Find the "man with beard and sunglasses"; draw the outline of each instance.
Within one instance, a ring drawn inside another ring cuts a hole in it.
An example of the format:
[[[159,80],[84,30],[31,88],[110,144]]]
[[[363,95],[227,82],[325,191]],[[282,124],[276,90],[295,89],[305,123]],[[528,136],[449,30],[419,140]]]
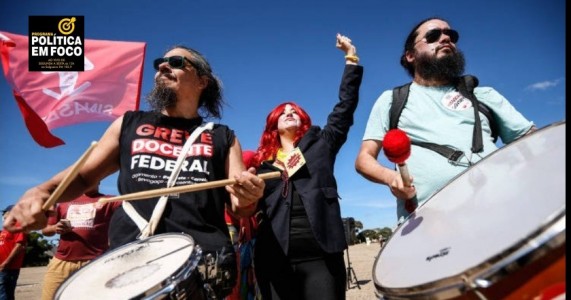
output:
[[[364,177],[373,182],[387,185],[396,198],[398,223],[402,222],[420,204],[427,200],[436,191],[461,172],[498,148],[492,135],[492,121],[496,124],[501,141],[506,144],[534,130],[535,126],[513,107],[500,93],[489,87],[476,87],[473,92],[479,106],[487,106],[492,112],[494,120],[488,120],[483,113],[479,113],[480,120],[476,119],[471,100],[467,99],[459,89],[465,64],[464,55],[457,47],[459,36],[458,32],[452,29],[446,21],[440,18],[428,18],[417,24],[406,39],[400,63],[413,79],[408,90],[408,98],[396,125],[400,130],[404,131],[413,143],[406,165],[410,173],[409,179],[413,184],[405,185],[401,176],[394,168],[381,165],[377,159],[387,133],[391,128],[393,89],[383,92],[372,108],[364,135],[361,147],[355,163],[356,170]],[[421,143],[431,143],[439,145],[446,145],[447,149],[464,152],[455,162],[432,149],[417,145]],[[473,147],[473,133],[481,134],[483,138],[480,147]],[[479,126],[482,130],[474,130],[475,126]]]
[[[255,175],[255,168],[246,169],[242,161],[242,151],[238,139],[229,127],[219,124],[206,123],[205,118],[220,118],[222,104],[221,83],[214,75],[208,62],[198,51],[182,46],[175,46],[166,52],[164,56],[155,60],[155,85],[148,98],[153,111],[131,111],[114,121],[105,132],[75,177],[57,201],[66,202],[76,198],[108,176],[118,171],[118,188],[121,195],[173,186],[187,185],[233,178],[237,183],[220,188],[212,188],[193,192],[174,194],[137,201],[125,201],[113,214],[109,228],[110,250],[149,236],[165,233],[184,233],[191,236],[203,253],[196,269],[200,272],[199,292],[185,290],[187,299],[222,298],[230,292],[235,282],[236,267],[235,256],[224,217],[224,210],[227,203],[238,216],[248,213],[262,195],[265,185],[264,181]],[[4,227],[14,232],[36,230],[45,227],[48,218],[41,207],[71,169],[70,166],[47,181],[26,191],[4,222]]]

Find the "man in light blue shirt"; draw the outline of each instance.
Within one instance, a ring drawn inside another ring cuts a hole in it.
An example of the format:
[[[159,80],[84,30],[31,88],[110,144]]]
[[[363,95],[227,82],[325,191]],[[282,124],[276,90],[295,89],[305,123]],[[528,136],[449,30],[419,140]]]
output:
[[[397,217],[401,223],[412,211],[405,209],[406,202],[414,201],[411,207],[416,207],[427,200],[448,182],[471,165],[498,149],[492,136],[492,127],[490,121],[480,112],[479,114],[483,139],[481,151],[473,151],[472,144],[473,132],[476,121],[472,102],[461,94],[453,83],[458,81],[464,70],[465,63],[463,53],[455,46],[460,36],[445,20],[438,18],[429,18],[419,23],[410,33],[405,43],[404,52],[401,58],[401,64],[413,79],[409,89],[408,98],[398,122],[398,128],[404,131],[412,141],[433,143],[461,151],[465,154],[457,161],[451,161],[433,150],[412,144],[411,154],[406,163],[413,180],[412,186],[405,186],[400,175],[393,166],[387,167],[380,164],[377,159],[382,147],[383,138],[389,129],[389,113],[393,97],[393,91],[389,90],[382,93],[372,108],[363,138],[362,146],[355,162],[356,170],[368,180],[389,186],[392,193],[397,199]],[[489,87],[476,87],[473,92],[479,103],[483,104],[491,110],[500,137],[503,143],[507,144],[535,129],[534,124],[519,113],[500,93]]]

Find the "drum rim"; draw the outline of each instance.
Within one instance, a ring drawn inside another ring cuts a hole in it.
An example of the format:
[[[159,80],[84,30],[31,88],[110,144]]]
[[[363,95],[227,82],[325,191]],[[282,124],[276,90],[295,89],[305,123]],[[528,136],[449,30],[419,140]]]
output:
[[[554,214],[550,221],[511,247],[477,265],[458,274],[423,284],[404,288],[388,288],[380,285],[376,277],[375,267],[382,253],[382,249],[377,256],[373,265],[373,281],[376,289],[375,293],[379,298],[388,299],[410,299],[421,298],[426,299],[429,294],[431,299],[444,299],[459,296],[468,291],[486,288],[511,273],[515,272],[545,256],[548,250],[554,250],[565,245],[565,222],[566,212],[564,207],[561,212]],[[559,228],[562,222],[563,228]]]
[[[170,232],[166,233],[157,234],[141,240],[136,240],[121,246],[111,251],[106,252],[79,269],[70,276],[59,286],[54,295],[54,299],[59,299],[65,291],[66,288],[78,277],[82,274],[88,271],[93,264],[108,258],[114,253],[137,244],[139,244],[152,239],[163,238],[169,236],[183,237],[189,240],[192,244],[194,248],[191,254],[187,260],[169,276],[165,278],[153,287],[149,287],[144,291],[134,297],[147,297],[146,293],[152,290],[153,295],[159,295],[163,293],[167,293],[174,288],[173,283],[187,279],[193,272],[186,272],[190,264],[194,263],[192,258],[197,260],[200,258],[196,255],[200,255],[201,251],[200,247],[196,243],[193,237],[183,232],[180,233]],[[159,287],[158,291],[155,287]]]
[[[418,297],[427,298],[427,291],[434,295],[436,300],[443,296],[448,297],[455,297],[470,289],[484,288],[483,283],[488,282],[492,284],[505,276],[495,276],[510,267],[511,263],[525,261],[525,264],[520,265],[517,269],[521,268],[542,257],[533,254],[539,252],[544,253],[546,249],[554,249],[565,244],[565,228],[552,234],[535,248],[524,252],[521,256],[512,258],[509,262],[501,262],[509,257],[521,252],[526,244],[551,232],[551,228],[563,219],[565,223],[565,204],[537,229],[515,244],[496,255],[458,274],[432,281],[427,283],[404,288],[389,288],[381,286],[376,276],[375,269],[385,247],[376,256],[372,272],[376,295],[380,298],[390,296],[388,299],[409,299]],[[409,219],[415,217],[415,212],[419,210],[444,189],[475,166],[485,161],[500,151],[496,150],[473,165],[455,176],[449,182],[429,196],[428,200],[423,203],[400,224],[395,229],[389,240],[385,243],[386,247],[394,237],[396,232],[405,225]],[[527,139],[543,131],[566,124],[566,120],[562,120],[543,127],[528,135],[521,137],[518,141]],[[498,150],[515,144],[515,142],[506,145]],[[485,264],[489,268],[484,268]]]

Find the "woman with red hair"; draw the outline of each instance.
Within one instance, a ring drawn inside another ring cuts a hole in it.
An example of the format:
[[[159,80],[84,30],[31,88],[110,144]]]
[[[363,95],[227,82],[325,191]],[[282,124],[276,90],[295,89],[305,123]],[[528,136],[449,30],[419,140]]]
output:
[[[353,115],[358,103],[359,88],[362,80],[363,67],[357,64],[356,49],[348,38],[338,33],[336,46],[345,53],[345,67],[339,91],[339,100],[328,117],[328,123],[322,128],[312,125],[310,117],[300,106],[293,102],[286,102],[279,105],[269,113],[256,154],[252,160],[252,165],[257,168],[259,174],[279,170],[283,175],[281,179],[266,180],[264,195],[258,203],[257,210],[261,211],[255,245],[254,262],[256,276],[263,299],[345,299],[346,272],[343,254],[347,246],[338,198],[337,185],[333,172],[336,156],[346,139],[353,122]]]

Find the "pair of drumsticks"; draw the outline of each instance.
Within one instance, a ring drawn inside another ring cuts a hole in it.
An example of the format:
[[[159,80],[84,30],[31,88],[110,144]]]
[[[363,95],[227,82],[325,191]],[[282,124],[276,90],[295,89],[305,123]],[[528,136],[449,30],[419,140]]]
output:
[[[170,194],[192,192],[221,187],[234,184],[238,181],[234,179],[226,179],[216,181],[164,188],[127,194],[119,196],[107,198],[101,198],[98,202],[103,203],[119,201],[141,200]],[[77,161],[66,175],[61,182],[43,205],[43,209],[47,210],[54,205],[63,192],[75,177],[97,144],[94,140],[89,147]],[[259,178],[265,180],[280,177],[281,173],[278,171],[258,175]]]

